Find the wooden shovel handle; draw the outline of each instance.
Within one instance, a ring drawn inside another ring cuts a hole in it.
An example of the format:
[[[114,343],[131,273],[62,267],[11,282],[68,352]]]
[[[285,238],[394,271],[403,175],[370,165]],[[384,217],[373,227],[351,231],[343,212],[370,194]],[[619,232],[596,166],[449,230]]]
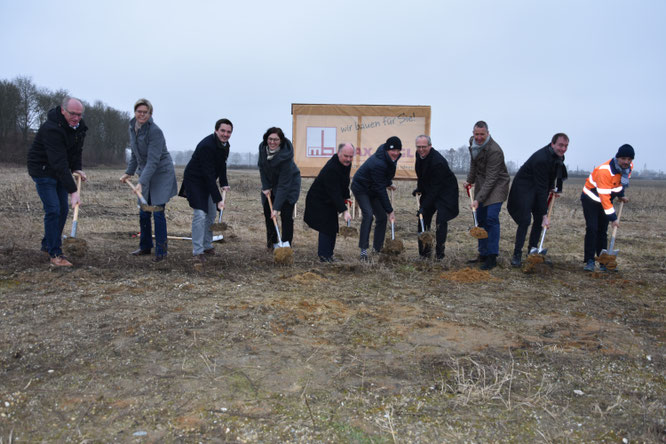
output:
[[[624,202],[620,202],[620,203],[617,214],[617,222],[619,223],[623,208]],[[616,236],[618,226],[614,226],[612,231],[611,238],[615,238]]]

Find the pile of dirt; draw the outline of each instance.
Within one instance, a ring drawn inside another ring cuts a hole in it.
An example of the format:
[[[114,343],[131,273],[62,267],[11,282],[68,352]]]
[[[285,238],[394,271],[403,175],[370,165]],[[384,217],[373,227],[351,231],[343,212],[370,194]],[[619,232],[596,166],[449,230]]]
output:
[[[488,234],[486,230],[480,227],[473,227],[469,232],[472,237],[479,239],[484,239],[488,238]]]
[[[429,232],[425,231],[427,232],[423,232],[418,236],[418,240],[420,244],[423,248],[427,247],[431,247],[435,238],[433,234]]]
[[[317,282],[324,282],[328,280],[325,277],[311,271],[309,271],[304,273],[295,275],[288,278],[291,282],[292,281],[296,282],[300,284],[307,284]]]
[[[292,248],[288,247],[281,247],[274,250],[274,259],[276,264],[285,265],[293,265],[294,261],[293,252]]]
[[[499,280],[491,275],[488,271],[466,267],[460,270],[444,272],[440,274],[439,278],[455,282],[464,283],[484,282],[497,281]]]
[[[230,228],[229,227],[227,223],[223,222],[218,222],[220,223],[215,223],[211,224],[210,229],[213,232],[220,232],[225,231]]]

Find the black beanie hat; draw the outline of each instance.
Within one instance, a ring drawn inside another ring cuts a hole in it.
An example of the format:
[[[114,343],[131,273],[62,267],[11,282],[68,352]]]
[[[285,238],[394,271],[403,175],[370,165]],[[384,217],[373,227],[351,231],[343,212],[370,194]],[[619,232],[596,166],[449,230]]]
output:
[[[635,154],[634,150],[632,146],[628,144],[624,144],[619,148],[617,153],[615,157],[617,158],[626,157],[630,158],[633,160],[635,156]]]
[[[401,140],[397,137],[396,136],[392,136],[387,139],[385,146],[386,146],[386,150],[397,149],[397,150],[401,150],[402,146]]]

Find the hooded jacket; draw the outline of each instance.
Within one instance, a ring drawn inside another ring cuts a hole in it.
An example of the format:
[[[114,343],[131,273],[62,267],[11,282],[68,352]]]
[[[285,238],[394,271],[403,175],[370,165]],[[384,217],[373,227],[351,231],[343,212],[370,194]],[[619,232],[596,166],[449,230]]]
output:
[[[338,155],[334,154],[319,172],[307,194],[304,215],[304,221],[313,229],[332,236],[339,231],[338,214],[348,210],[344,201],[350,197],[349,189],[351,165],[345,166],[340,163]]]
[[[227,173],[227,160],[230,149],[230,144],[222,145],[214,132],[200,141],[184,171],[184,176],[179,195],[187,198],[191,208],[207,211],[209,195],[216,204],[221,201],[222,197],[216,182],[222,187],[228,186]]]
[[[379,198],[383,208],[388,213],[394,212],[390,201],[386,189],[390,186],[395,175],[397,162],[402,155],[401,153],[394,162],[390,157],[386,149],[385,144],[381,144],[373,155],[368,158],[361,166],[354,175],[351,188],[354,194],[367,194],[372,198]]]
[[[58,180],[70,194],[77,191],[77,186],[71,174],[74,171],[82,169],[82,149],[87,129],[85,122],[81,119],[76,129],[70,127],[61,111],[61,107],[59,106],[50,110],[47,115],[47,119],[40,127],[28,153],[27,160],[28,171],[31,177],[51,177]]]
[[[274,197],[273,206],[274,211],[280,211],[285,202],[295,204],[298,200],[300,194],[301,182],[300,171],[294,162],[294,150],[291,141],[285,138],[281,144],[280,149],[270,161],[267,155],[267,144],[262,141],[259,146],[259,151],[258,164],[262,186],[262,190],[270,190]],[[266,197],[262,193],[262,203]]]

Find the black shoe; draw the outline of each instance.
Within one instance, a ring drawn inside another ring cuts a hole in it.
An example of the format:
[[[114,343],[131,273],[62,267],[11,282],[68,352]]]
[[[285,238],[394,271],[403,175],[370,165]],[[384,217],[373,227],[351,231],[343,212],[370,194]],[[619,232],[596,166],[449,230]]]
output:
[[[216,250],[215,252],[214,246],[213,248],[207,249],[203,251],[203,254],[210,256],[215,256],[216,254]]]
[[[439,254],[440,253],[436,254],[436,261],[442,261],[444,259],[445,255],[443,253]]]
[[[152,260],[153,262],[158,263],[166,260],[167,256],[166,254],[162,255],[156,255]]]
[[[497,263],[496,261],[497,255],[488,255],[485,262],[484,263],[480,268],[480,269],[485,270],[490,270],[496,267]]]
[[[151,249],[138,249],[134,251],[129,254],[136,256],[149,255],[151,254]]]
[[[478,257],[467,261],[468,264],[481,263],[485,263],[487,259],[488,256],[482,255],[478,255]]]
[[[511,265],[514,267],[521,267],[522,265],[522,253],[518,252],[520,253],[514,253],[514,254],[511,260]]]

